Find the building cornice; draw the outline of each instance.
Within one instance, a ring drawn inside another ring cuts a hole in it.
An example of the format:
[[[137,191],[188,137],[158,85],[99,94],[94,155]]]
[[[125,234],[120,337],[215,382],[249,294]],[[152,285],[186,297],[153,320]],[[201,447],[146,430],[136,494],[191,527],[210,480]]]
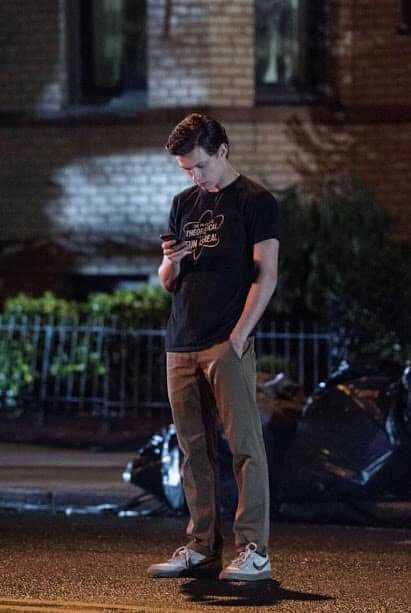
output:
[[[67,126],[71,127],[98,126],[134,125],[148,127],[174,125],[189,113],[196,112],[206,113],[225,123],[285,123],[288,119],[297,117],[302,121],[328,125],[359,125],[403,123],[411,123],[411,105],[369,105],[345,107],[333,107],[322,105],[268,106],[244,107],[208,106],[146,109],[133,113],[91,112],[81,112],[73,110],[39,114],[4,112],[0,112],[0,129],[27,127]]]

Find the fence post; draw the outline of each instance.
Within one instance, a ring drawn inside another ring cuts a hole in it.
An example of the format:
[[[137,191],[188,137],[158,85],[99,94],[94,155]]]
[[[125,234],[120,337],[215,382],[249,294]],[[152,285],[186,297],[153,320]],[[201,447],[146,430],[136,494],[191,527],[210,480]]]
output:
[[[305,384],[304,361],[304,330],[302,321],[299,322],[298,343],[298,361],[299,381],[303,388]]]
[[[50,351],[54,329],[53,328],[53,322],[52,318],[49,318],[49,322],[44,325],[45,334],[44,339],[44,347],[42,359],[41,372],[40,402],[41,412],[39,418],[39,424],[43,426],[45,418],[45,406],[47,398],[48,375],[49,371],[50,355]]]

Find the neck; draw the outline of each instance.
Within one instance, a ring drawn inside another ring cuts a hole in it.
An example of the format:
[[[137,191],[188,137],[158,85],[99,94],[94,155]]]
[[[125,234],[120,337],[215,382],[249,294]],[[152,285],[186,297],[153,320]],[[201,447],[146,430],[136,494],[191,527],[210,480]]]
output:
[[[224,188],[237,179],[240,174],[231,164],[227,163],[226,170],[221,180],[211,191],[219,191]]]

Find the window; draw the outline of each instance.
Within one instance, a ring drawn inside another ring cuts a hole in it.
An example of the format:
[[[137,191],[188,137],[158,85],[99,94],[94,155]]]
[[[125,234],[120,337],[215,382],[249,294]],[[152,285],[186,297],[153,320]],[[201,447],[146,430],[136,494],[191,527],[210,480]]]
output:
[[[326,24],[325,2],[318,1],[314,3],[309,0],[256,0],[256,99],[257,103],[269,104],[312,101],[321,94],[323,75],[323,67],[325,56]]]
[[[85,301],[91,293],[100,292],[111,292],[121,289],[127,289],[134,290],[146,285],[150,280],[149,275],[144,273],[138,274],[99,274],[73,273],[66,276],[67,288],[70,293],[70,297],[75,300],[81,301]]]
[[[398,30],[401,34],[411,34],[411,5],[410,0],[401,0],[400,5],[400,24]]]
[[[72,98],[75,103],[93,105],[104,105],[109,108],[124,110],[133,110],[146,104],[146,93],[147,64],[146,55],[146,0],[78,0],[69,4],[71,26],[77,30],[74,36],[75,53],[70,55],[75,67],[71,67],[72,85]]]

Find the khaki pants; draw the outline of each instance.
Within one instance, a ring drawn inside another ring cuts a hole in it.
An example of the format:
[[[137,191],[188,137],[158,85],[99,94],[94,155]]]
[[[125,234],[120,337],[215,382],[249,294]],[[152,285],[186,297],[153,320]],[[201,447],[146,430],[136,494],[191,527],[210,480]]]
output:
[[[222,550],[223,541],[220,518],[219,469],[217,459],[217,410],[224,429],[233,458],[233,467],[238,489],[238,503],[233,527],[236,548],[240,548],[250,542],[255,542],[260,550],[266,550],[269,533],[269,493],[267,464],[260,417],[256,404],[256,376],[254,342],[250,338],[246,344],[242,358],[238,357],[229,340],[202,351],[190,352],[167,352],[167,373],[168,393],[180,448],[183,454],[183,482],[185,494],[191,517],[186,532],[191,537],[190,546],[200,552],[205,553]]]

